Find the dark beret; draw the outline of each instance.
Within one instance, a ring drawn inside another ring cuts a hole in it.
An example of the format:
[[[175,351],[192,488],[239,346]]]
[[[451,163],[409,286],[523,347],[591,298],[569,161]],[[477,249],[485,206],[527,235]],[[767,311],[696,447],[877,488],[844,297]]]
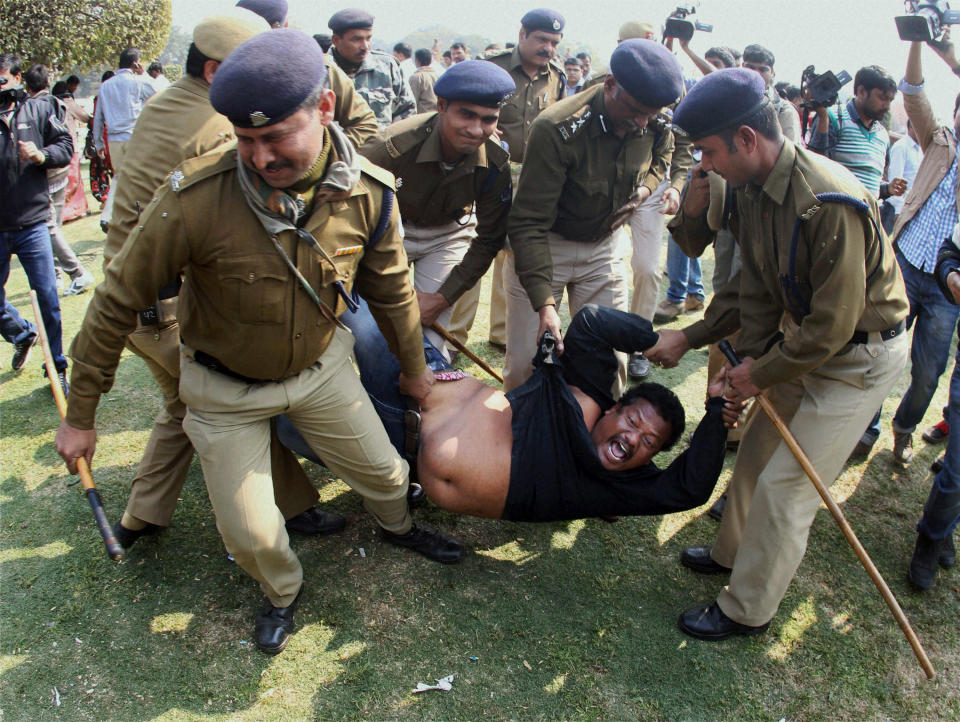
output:
[[[270,26],[281,26],[285,23],[288,12],[288,4],[287,0],[239,0],[235,6],[249,10],[264,18]]]
[[[522,17],[521,24],[527,32],[540,31],[551,33],[562,33],[565,25],[565,18],[556,11],[544,8],[539,9],[531,10]]]
[[[434,84],[434,91],[437,97],[452,101],[460,101],[493,108],[500,106],[505,98],[513,94],[516,88],[515,83],[508,72],[493,63],[483,60],[469,60],[454,65],[447,69]]]
[[[737,126],[769,102],[764,79],[755,71],[743,68],[730,68],[712,72],[696,83],[673,113],[673,126],[694,140],[697,140]]]
[[[323,52],[313,38],[295,29],[278,29],[259,34],[241,44],[221,63],[211,83],[209,95],[212,106],[238,127],[249,128],[261,127],[278,123],[294,113],[327,78]]]
[[[657,42],[644,39],[629,39],[620,43],[612,54],[610,62],[610,70],[617,83],[621,86],[638,102],[651,108],[661,108],[675,103],[681,96],[684,86],[682,72],[679,64],[671,52]]]
[[[372,29],[374,21],[374,16],[364,10],[358,9],[344,9],[334,14],[328,21],[328,26],[331,30],[333,34],[341,36],[346,32],[353,29]]]

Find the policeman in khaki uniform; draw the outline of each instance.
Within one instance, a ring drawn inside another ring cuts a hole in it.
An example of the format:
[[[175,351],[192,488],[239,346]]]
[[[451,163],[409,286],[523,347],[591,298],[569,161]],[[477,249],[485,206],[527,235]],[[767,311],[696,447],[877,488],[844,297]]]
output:
[[[508,152],[491,136],[497,125],[501,104],[514,90],[516,84],[505,70],[481,60],[468,60],[452,66],[435,84],[439,111],[415,116],[390,126],[360,151],[372,162],[392,172],[397,180],[397,193],[404,230],[404,246],[414,269],[414,285],[419,298],[421,320],[425,328],[435,322],[447,328],[452,311],[451,306],[467,291],[477,285],[504,242],[512,194]],[[444,340],[427,327],[424,333],[437,348],[445,351]]]
[[[555,60],[556,50],[563,35],[565,20],[561,14],[549,9],[536,9],[523,15],[517,44],[513,49],[491,55],[486,60],[507,71],[516,84],[516,92],[506,102],[501,110],[498,128],[510,154],[512,182],[515,192],[524,159],[526,146],[533,122],[542,111],[565,97],[565,77],[562,66]],[[489,338],[490,342],[499,346],[506,345],[505,300],[503,285],[503,264],[506,251],[502,251],[496,256],[492,280]],[[466,342],[468,333],[474,321],[480,296],[479,283],[455,304],[450,330],[451,334],[462,342]]]
[[[880,228],[877,203],[848,170],[785,139],[760,75],[745,68],[714,71],[696,84],[674,113],[674,123],[703,152],[677,217],[670,224],[679,244],[704,247],[714,235],[708,224],[709,170],[717,171],[736,191],[729,225],[742,250],[739,292],[729,288],[712,299],[705,321],[684,332],[665,332],[647,357],[672,366],[687,347],[719,340],[738,324],[741,329],[736,345],[744,363],[735,368],[724,367],[730,397],[738,401],[763,393],[777,409],[825,482],[835,480],[869,419],[902,373],[909,348],[903,330],[908,307],[904,286],[891,245]],[[821,502],[817,492],[766,415],[757,412],[747,424],[740,446],[717,539],[713,546],[685,549],[681,563],[703,574],[731,573],[729,583],[713,602],[685,611],[678,622],[683,632],[707,641],[762,632],[769,625],[803,556],[809,531]]]
[[[623,266],[613,233],[660,184],[672,157],[674,142],[672,130],[657,117],[663,107],[676,101],[684,88],[680,67],[670,52],[654,41],[634,39],[621,43],[610,58],[611,74],[604,83],[562,101],[541,114],[535,122],[526,149],[526,158],[508,225],[511,250],[507,255],[503,279],[507,296],[507,347],[504,377],[506,391],[518,387],[530,376],[537,340],[546,328],[561,337],[556,307],[566,290],[571,315],[588,302],[626,310],[627,298]],[[621,375],[613,395],[618,398],[626,380],[626,357],[621,357]]]
[[[398,63],[391,55],[371,48],[371,41],[374,16],[362,10],[348,9],[335,13],[327,22],[332,34],[331,55],[335,62],[352,80],[357,91],[367,102],[373,110],[380,128],[384,128],[394,122],[416,113],[416,104],[408,82],[401,71]]]
[[[257,17],[245,10],[236,10],[229,16],[216,16],[203,20],[195,27],[184,76],[145,107],[127,147],[130,162],[115,180],[115,210],[104,248],[104,266],[118,253],[164,178],[178,163],[235,140],[232,124],[209,105],[209,84],[222,60],[240,43],[267,28]],[[182,426],[185,407],[179,396],[180,357],[179,330],[176,315],[179,278],[160,290],[159,299],[140,314],[136,330],[127,338],[127,347],[145,360],[164,397],[164,406],[158,414],[131,490],[125,513],[114,529],[115,537],[127,549],[141,536],[168,527],[195,451]],[[346,524],[343,518],[314,507],[319,495],[303,472],[295,457],[274,439],[276,498],[292,532],[311,534],[338,532]],[[343,73],[336,69],[328,78],[336,99],[335,118],[353,142],[362,143],[377,130],[374,115]]]
[[[94,415],[99,398],[111,388],[125,337],[134,327],[138,311],[150,305],[161,288],[185,268],[178,308],[182,346],[180,394],[188,409],[183,426],[198,453],[220,534],[239,566],[259,582],[268,600],[256,619],[255,641],[264,652],[277,653],[287,644],[302,586],[302,567],[290,548],[282,514],[275,503],[270,468],[270,418],[286,413],[327,466],[361,494],[388,542],[414,549],[439,562],[457,562],[463,551],[454,540],[412,524],[406,498],[408,467],[392,446],[351,364],[352,337],[336,317],[352,304],[352,289],[364,295],[402,369],[400,387],[422,402],[434,378],[425,367],[419,317],[400,235],[398,214],[389,202],[393,177],[360,158],[333,119],[334,95],[324,88],[325,68],[317,42],[298,31],[282,29],[263,33],[243,43],[221,64],[210,86],[210,103],[233,123],[238,142],[182,164],[157,192],[135,230],[107,270],[72,347],[74,387],[66,419],[58,431],[56,446],[72,471],[79,456],[93,457],[95,445]]]

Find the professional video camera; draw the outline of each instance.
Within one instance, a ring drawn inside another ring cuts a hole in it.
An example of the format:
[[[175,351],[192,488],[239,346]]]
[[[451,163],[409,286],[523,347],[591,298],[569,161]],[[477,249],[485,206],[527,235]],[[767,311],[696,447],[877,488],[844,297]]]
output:
[[[664,38],[676,38],[683,41],[689,41],[692,37],[695,30],[707,32],[712,32],[713,26],[696,21],[692,21],[686,18],[696,13],[696,5],[681,5],[667,18],[664,31]]]
[[[853,78],[845,69],[838,74],[828,71],[817,76],[813,64],[803,70],[800,87],[802,102],[802,107],[813,110],[819,107],[828,107],[838,102],[838,91]]]
[[[23,101],[28,96],[22,85],[14,86],[7,89],[8,78],[0,78],[0,108],[6,108],[13,104]]]
[[[905,7],[906,15],[896,16],[895,20],[900,39],[908,41],[935,42],[943,35],[945,25],[960,24],[960,11],[950,10],[949,3],[944,0],[906,0]]]

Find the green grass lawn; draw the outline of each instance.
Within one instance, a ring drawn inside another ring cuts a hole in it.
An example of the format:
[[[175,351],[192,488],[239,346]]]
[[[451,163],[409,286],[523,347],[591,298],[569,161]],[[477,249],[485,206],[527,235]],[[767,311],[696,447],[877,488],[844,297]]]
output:
[[[904,576],[915,536],[914,528],[932,479],[928,466],[940,451],[917,440],[917,459],[905,470],[892,462],[890,418],[907,383],[901,380],[884,409],[884,434],[868,461],[848,467],[833,488],[855,530],[899,599],[939,673],[927,682],[890,613],[825,508],[813,525],[807,555],[769,631],[760,637],[710,644],[689,639],[676,628],[676,617],[685,608],[712,599],[724,580],[697,576],[677,564],[684,546],[712,542],[717,526],[701,509],[672,516],[532,525],[457,517],[432,507],[416,512],[417,518],[460,537],[472,551],[461,564],[447,568],[380,542],[356,494],[326,472],[307,464],[327,507],[348,516],[349,526],[340,536],[292,541],[304,567],[306,590],[297,614],[298,630],[284,654],[267,658],[251,642],[252,620],[262,599],[256,584],[229,560],[217,534],[198,464],[194,464],[170,529],[138,543],[122,563],[108,561],[84,497],[52,447],[59,419],[36,354],[20,375],[8,371],[12,347],[4,344],[0,356],[0,465],[0,701],[2,720],[265,720],[348,719],[498,720],[502,719],[701,720],[916,720],[960,718],[960,570],[941,574],[936,589],[922,596],[909,590]],[[142,361],[125,353],[114,390],[101,401],[94,474],[111,521],[119,518],[160,398]],[[654,372],[653,379],[670,385],[686,403],[690,431],[699,419],[705,385],[706,352],[694,351],[675,370]],[[67,225],[66,233],[86,265],[100,278],[102,232],[94,215]],[[75,335],[92,294],[62,299],[65,340]],[[30,314],[25,277],[16,262],[5,289],[24,316]],[[486,305],[472,334],[471,347],[499,368],[503,359],[486,344]],[[453,691],[410,694],[418,681],[427,683],[453,673]],[[947,385],[945,378],[921,429],[938,420]],[[725,487],[733,456],[715,494]]]

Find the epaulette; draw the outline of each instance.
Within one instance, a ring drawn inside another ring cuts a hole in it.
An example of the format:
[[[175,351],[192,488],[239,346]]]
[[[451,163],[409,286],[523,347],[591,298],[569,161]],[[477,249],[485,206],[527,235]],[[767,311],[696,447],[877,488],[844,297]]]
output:
[[[506,169],[509,164],[509,154],[508,150],[504,148],[501,142],[490,136],[485,143],[485,149],[489,165],[498,167],[502,170]]]
[[[577,109],[573,114],[572,114],[559,121],[555,125],[563,141],[568,143],[578,136],[588,124],[593,115],[593,111],[589,103]]]
[[[512,48],[507,50],[497,51],[493,51],[488,55],[486,55],[484,59],[489,61],[493,61],[500,60],[505,58],[509,58],[513,53]]]
[[[395,158],[399,157],[424,141],[431,133],[430,126],[426,124],[418,124],[411,128],[400,130],[384,140],[384,145],[387,152],[391,158]],[[404,123],[412,119],[403,119],[398,123]]]
[[[364,175],[368,176],[383,185],[392,190],[395,188],[396,181],[393,174],[389,171],[370,162],[366,157],[359,156],[361,170]]]
[[[187,160],[182,163],[167,176],[164,184],[169,184],[172,190],[177,193],[207,178],[236,169],[237,164],[236,149],[236,140],[213,149],[202,155]]]

